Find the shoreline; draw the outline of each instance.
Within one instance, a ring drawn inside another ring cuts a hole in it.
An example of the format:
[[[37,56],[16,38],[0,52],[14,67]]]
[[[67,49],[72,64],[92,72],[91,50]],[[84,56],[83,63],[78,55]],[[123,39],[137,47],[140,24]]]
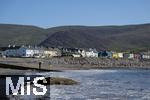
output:
[[[94,66],[90,67],[92,66],[88,67],[78,66],[74,66],[74,69],[72,65],[72,67],[58,66],[57,67],[55,66],[50,69],[53,69],[54,71],[58,71],[62,72],[60,71],[73,70],[90,70],[94,69],[99,70],[110,70],[108,69],[115,70],[119,69],[128,70],[150,70],[150,67],[137,67],[139,66],[133,67],[121,67],[123,66],[119,67],[121,66],[109,67],[101,67],[95,66],[97,67]]]
[[[98,58],[74,58],[65,57],[61,58],[53,58],[45,59],[27,58],[0,58],[0,79],[2,80],[3,77],[1,76],[6,75],[27,75],[28,72],[33,74],[35,73],[42,72],[40,73],[47,72],[60,72],[72,70],[123,70],[150,70],[150,61],[142,61],[135,59],[136,60],[116,59]],[[44,84],[47,85],[76,85],[80,84],[80,81],[75,80],[71,78],[57,77],[49,76],[48,78],[47,76],[48,84]],[[39,65],[38,65],[40,60],[42,62],[41,69],[41,70],[38,69]],[[3,98],[11,98],[12,96],[8,97],[2,94]],[[1,88],[3,86],[2,84]],[[3,90],[2,88],[1,90]]]
[[[109,66],[104,66],[88,65],[84,64],[86,65],[73,64],[75,65],[69,64],[65,64],[57,65],[59,64],[55,64],[52,66],[53,65],[43,67],[46,68],[50,68],[46,71],[42,70],[39,72],[62,72],[68,70],[66,71],[73,70],[111,70],[109,69],[114,70],[118,70],[122,69],[127,70],[150,70],[150,66],[145,67],[143,66],[139,66],[141,67],[137,66],[138,67],[131,66],[133,67],[129,66],[119,66],[121,67],[114,66],[116,67],[111,66],[107,67]],[[39,70],[37,70],[37,68],[37,64],[35,63],[32,64],[36,65],[36,66],[30,66],[35,59],[25,59],[26,60],[24,61],[24,59],[20,59],[21,60],[17,62],[15,57],[15,59],[13,58],[14,59],[10,58],[12,59],[10,59],[5,60],[4,58],[3,62],[5,62],[5,64],[1,64],[1,59],[0,61],[0,65],[8,65],[10,67],[6,67],[6,68],[3,66],[2,67],[0,66],[0,75],[22,75],[28,72],[32,73],[33,72],[37,72],[38,74]],[[47,77],[47,79],[48,79],[50,83],[47,84],[51,85],[78,85],[80,82],[77,81],[69,78],[55,77]],[[26,65],[29,63],[27,62],[25,62],[27,60],[34,60],[32,61],[30,62],[28,66],[19,66],[21,65],[18,63],[22,63],[20,62],[25,61],[23,63]],[[11,63],[8,63],[7,60],[12,61]],[[10,68],[13,67],[16,66],[18,66],[14,68]],[[4,96],[4,98],[8,98],[6,97]],[[40,59],[36,59],[37,60],[38,60]],[[21,68],[18,68],[19,67]]]
[[[60,72],[66,70],[81,70],[98,69],[140,69],[149,70],[150,68],[150,60],[147,61],[141,60],[134,59],[136,60],[130,59],[117,59],[99,58],[77,58],[64,57],[60,58],[52,58],[46,59],[28,58],[0,58],[0,70],[1,68],[0,73],[4,72],[1,70],[9,70],[5,72],[11,72],[11,70],[14,70],[14,72],[20,70],[24,71],[28,71],[28,70],[32,72],[32,71],[49,72],[49,71]],[[38,66],[39,61],[42,61],[41,70],[39,70],[39,64]]]

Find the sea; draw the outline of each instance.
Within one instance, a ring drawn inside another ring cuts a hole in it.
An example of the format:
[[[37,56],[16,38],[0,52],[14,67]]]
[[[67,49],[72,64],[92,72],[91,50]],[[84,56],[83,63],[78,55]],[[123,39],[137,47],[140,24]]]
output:
[[[59,72],[52,72],[51,71],[50,76],[61,77],[70,78],[75,80],[79,82],[79,84],[77,85],[69,86],[59,85],[61,86],[55,85],[50,86],[50,100],[150,100],[150,70],[134,70],[136,69],[130,70],[125,70],[121,69],[117,70],[113,69],[114,70],[78,70]]]
[[[39,99],[37,96],[36,99],[39,100],[150,100],[150,70],[132,69],[128,70],[124,69],[107,69],[103,70],[68,70],[61,72],[55,72],[39,73],[42,75],[54,77],[57,77],[70,78],[78,82],[78,84],[76,85],[53,85],[49,86],[49,91],[47,95],[43,99]],[[30,97],[21,97],[22,100],[31,100],[36,97],[33,96]]]

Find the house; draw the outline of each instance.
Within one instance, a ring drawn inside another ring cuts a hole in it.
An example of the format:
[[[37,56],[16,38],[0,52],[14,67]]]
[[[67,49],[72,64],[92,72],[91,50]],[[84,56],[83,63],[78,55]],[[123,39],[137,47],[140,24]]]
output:
[[[123,58],[128,59],[129,57],[129,53],[124,53],[123,56]]]
[[[121,58],[123,58],[123,53],[119,52],[121,53],[118,53],[118,57]]]
[[[98,57],[98,53],[96,49],[89,48],[91,49],[85,49],[81,51],[81,56],[84,57]]]
[[[98,57],[104,57],[111,58],[112,57],[112,53],[108,51],[104,50],[106,51],[101,51],[98,53]]]
[[[39,47],[27,46],[22,46],[22,47],[18,49],[18,53],[20,57],[34,57],[39,58],[43,56],[43,52],[44,52],[43,48]]]
[[[51,49],[53,48],[48,48],[33,46],[17,46],[13,45],[15,46],[10,46],[6,48],[3,52],[3,55],[9,57],[30,57],[41,58],[50,57],[61,56],[61,51],[58,49],[55,48]]]
[[[77,53],[78,54],[72,54],[73,57],[81,57],[81,54]]]
[[[150,59],[150,51],[146,52],[142,52],[141,54],[141,58],[144,59]]]
[[[12,57],[19,57],[18,50],[20,47],[21,46],[14,46],[16,45],[10,46],[10,44],[7,48],[6,46],[5,49],[2,53],[3,56]]]
[[[9,57],[32,57],[37,56],[35,57],[40,56],[41,56],[43,52],[42,48],[29,46],[18,46],[12,45],[14,46],[9,46],[6,48],[7,49],[3,51],[3,55]]]
[[[82,50],[77,48],[61,48],[62,54],[62,56],[66,56],[77,57],[81,57],[81,54]]]
[[[134,54],[132,53],[130,53],[128,59],[134,59]]]
[[[3,57],[4,55],[4,51],[7,50],[8,47],[0,47],[0,57]]]
[[[45,48],[44,50],[44,54],[43,55],[48,58],[51,57],[56,57],[61,56],[61,51],[59,49],[55,48]]]
[[[134,54],[134,59],[141,59],[141,54]]]
[[[132,53],[124,53],[123,56],[123,58],[130,59],[134,59],[135,55]]]
[[[125,55],[121,52],[112,52],[112,58],[118,59],[119,58],[123,58],[124,56]]]
[[[114,52],[112,54],[112,58],[116,58],[115,59],[119,58],[118,53]]]
[[[150,59],[150,55],[142,54],[142,59]]]

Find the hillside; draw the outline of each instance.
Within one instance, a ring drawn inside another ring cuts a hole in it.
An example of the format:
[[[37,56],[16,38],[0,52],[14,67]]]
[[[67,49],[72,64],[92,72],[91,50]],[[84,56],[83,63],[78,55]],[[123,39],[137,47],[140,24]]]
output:
[[[107,49],[116,50],[141,49],[150,48],[150,24],[133,25],[115,26],[88,26],[67,26],[55,27],[47,29],[45,29],[33,26],[17,25],[0,24],[0,46],[5,46],[9,44],[14,44],[19,45],[23,44],[38,45],[38,44],[42,46],[56,46],[73,47],[88,48]]]
[[[48,46],[60,46],[73,47],[77,47],[84,48],[82,47],[91,48],[89,47],[100,49],[122,50],[135,49],[141,49],[150,48],[150,24],[144,24],[140,25],[134,25],[116,26],[99,26],[95,27],[77,26],[71,26],[57,27],[57,32],[56,32],[48,37],[48,38],[41,43],[41,45]],[[47,30],[51,30],[51,27],[50,29]]]
[[[39,43],[46,38],[46,36],[47,32],[43,29],[38,27],[32,26],[22,25],[18,25],[4,24],[0,24],[0,46],[6,46],[10,44],[12,45],[13,44],[20,45],[25,44],[30,45],[28,44],[33,45],[34,45]]]

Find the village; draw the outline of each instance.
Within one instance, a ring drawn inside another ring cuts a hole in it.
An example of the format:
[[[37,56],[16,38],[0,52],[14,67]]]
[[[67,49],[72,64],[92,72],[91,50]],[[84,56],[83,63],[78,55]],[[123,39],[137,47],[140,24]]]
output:
[[[0,47],[0,56],[4,58],[6,57],[10,57],[25,58],[43,58],[60,57],[84,57],[99,57],[104,58],[121,59],[150,59],[150,51],[137,53],[125,52],[121,52],[109,51],[105,50],[97,51],[96,49],[90,48],[67,48],[61,47],[57,48],[53,47],[48,47],[32,46],[23,46],[25,45],[19,46],[14,45],[10,45],[6,47]]]

